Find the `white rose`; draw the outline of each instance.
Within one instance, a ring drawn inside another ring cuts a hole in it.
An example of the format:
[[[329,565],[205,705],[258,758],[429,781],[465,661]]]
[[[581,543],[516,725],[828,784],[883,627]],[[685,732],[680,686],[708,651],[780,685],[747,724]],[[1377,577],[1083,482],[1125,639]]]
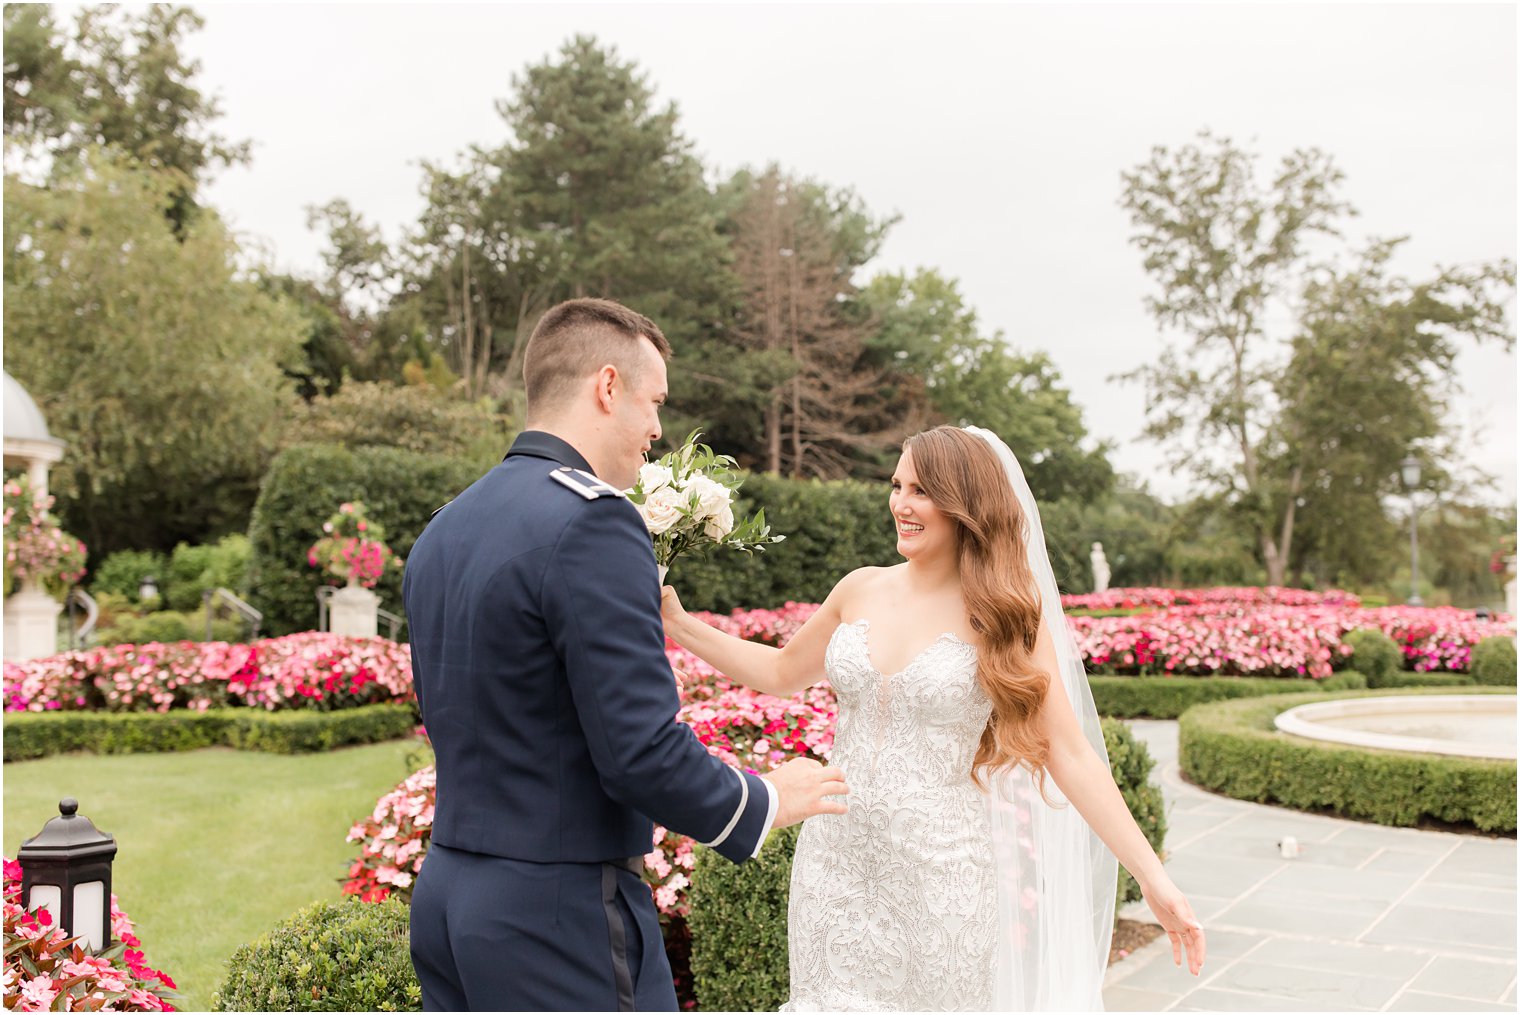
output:
[[[660,535],[679,522],[683,515],[684,498],[673,487],[664,486],[648,496],[639,509],[652,535]]]
[[[716,514],[707,520],[704,529],[705,535],[714,540],[721,540],[733,531],[735,521],[730,505],[724,504]]]
[[[669,467],[656,463],[645,463],[640,467],[638,477],[638,484],[646,495],[662,488],[673,484],[674,479],[672,471]]]
[[[692,514],[699,519],[709,519],[714,517],[723,509],[727,509],[730,503],[732,494],[727,487],[702,475],[695,475],[686,484],[685,492],[688,498],[695,497],[696,505]]]

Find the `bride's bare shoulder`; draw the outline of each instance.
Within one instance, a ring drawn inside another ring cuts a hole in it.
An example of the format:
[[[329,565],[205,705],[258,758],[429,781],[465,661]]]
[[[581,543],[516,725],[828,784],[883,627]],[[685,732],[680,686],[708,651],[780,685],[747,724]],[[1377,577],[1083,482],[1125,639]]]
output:
[[[891,566],[865,566],[850,572],[838,582],[828,597],[830,602],[841,615],[858,615],[858,604],[885,583],[893,580],[905,564]]]

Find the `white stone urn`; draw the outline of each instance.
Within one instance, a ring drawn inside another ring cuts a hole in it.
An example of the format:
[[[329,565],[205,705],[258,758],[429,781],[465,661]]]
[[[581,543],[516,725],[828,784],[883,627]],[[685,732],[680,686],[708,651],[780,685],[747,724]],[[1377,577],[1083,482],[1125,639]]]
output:
[[[62,606],[42,589],[40,582],[33,577],[22,582],[19,590],[4,601],[4,660],[21,661],[54,655],[57,651],[57,625]]]
[[[333,594],[330,606],[330,632],[339,635],[365,637],[377,637],[379,597],[373,591],[363,588],[356,579],[350,578],[346,587],[340,589]]]

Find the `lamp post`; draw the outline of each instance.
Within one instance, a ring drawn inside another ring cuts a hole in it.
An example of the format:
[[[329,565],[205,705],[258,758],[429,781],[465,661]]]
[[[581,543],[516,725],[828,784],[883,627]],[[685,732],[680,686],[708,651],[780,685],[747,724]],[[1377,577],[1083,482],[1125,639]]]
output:
[[[83,946],[98,953],[111,944],[111,863],[118,849],[114,837],[98,830],[88,818],[78,814],[77,800],[65,797],[59,804],[60,817],[50,819],[36,836],[24,841],[16,857],[22,868],[21,904],[28,910],[49,909],[55,924],[70,937],[79,937]]]
[[[1401,477],[1410,501],[1411,588],[1411,592],[1407,605],[1421,607],[1423,603],[1418,591],[1418,558],[1417,509],[1415,490],[1421,478],[1421,466],[1418,459],[1411,455],[1401,461]]]

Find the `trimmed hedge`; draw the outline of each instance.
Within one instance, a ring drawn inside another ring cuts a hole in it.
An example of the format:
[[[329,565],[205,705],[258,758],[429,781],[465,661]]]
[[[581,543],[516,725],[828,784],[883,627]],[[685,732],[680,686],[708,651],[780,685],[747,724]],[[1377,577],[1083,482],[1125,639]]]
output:
[[[1354,689],[1366,686],[1365,678],[1355,671],[1341,671],[1322,681],[1237,677],[1197,677],[1189,676],[1155,677],[1092,675],[1088,679],[1100,715],[1118,718],[1175,719],[1195,705],[1221,700],[1281,694],[1286,689],[1296,691],[1334,691]]]
[[[1386,689],[1432,687],[1469,687],[1477,684],[1472,673],[1441,671],[1400,671],[1383,676],[1381,683],[1373,684],[1369,681],[1368,686],[1375,689]]]
[[[421,992],[409,955],[409,906],[396,900],[370,904],[350,899],[338,902],[324,901],[298,911],[259,939],[238,949],[229,960],[227,977],[213,998],[214,1011],[421,1011]]]
[[[1180,720],[1179,741],[1181,768],[1198,785],[1235,798],[1308,810],[1328,809],[1343,816],[1397,826],[1412,826],[1427,818],[1472,825],[1483,831],[1513,832],[1516,828],[1516,762],[1366,749],[1290,736],[1274,729],[1275,716],[1297,705],[1328,699],[1323,694],[1302,694],[1209,704],[1188,711]],[[1449,693],[1446,689],[1410,689],[1399,691],[1351,692],[1334,698]]]
[[[772,835],[757,859],[735,866],[709,849],[699,848],[690,890],[691,966],[699,1005],[702,1010],[774,1011],[786,1000],[789,990],[787,919],[791,863],[800,828],[794,826]],[[1112,771],[1127,804],[1152,846],[1159,851],[1165,834],[1162,794],[1147,780],[1154,763],[1146,747],[1120,721],[1104,720],[1102,725]],[[1119,905],[1140,897],[1138,886],[1121,867],[1115,896]]]
[[[316,591],[325,581],[323,573],[308,564],[307,551],[321,534],[322,523],[344,502],[362,500],[370,517],[383,527],[391,549],[404,558],[435,511],[476,480],[482,474],[475,464],[462,460],[389,448],[348,449],[337,445],[301,445],[287,449],[275,458],[266,474],[250,520],[252,605],[264,614],[263,631],[271,637],[316,628],[317,617]],[[388,570],[374,590],[381,598],[382,609],[402,613],[401,570]],[[407,640],[403,628],[397,640]]]
[[[796,824],[772,833],[758,857],[737,866],[707,848],[699,848],[689,896],[691,905],[688,920],[692,939],[690,963],[700,1009],[723,1011],[776,1011],[789,994],[788,907],[791,865],[801,826]]]
[[[1473,651],[1470,672],[1476,683],[1483,685],[1515,687],[1517,683],[1517,653],[1514,639],[1506,637],[1492,637],[1481,640]]]
[[[1137,739],[1126,725],[1115,719],[1103,719],[1101,723],[1112,775],[1131,814],[1155,851],[1161,855],[1167,826],[1162,791],[1149,779],[1155,763],[1143,741]],[[1121,864],[1118,869],[1116,908],[1143,897],[1137,882]]]
[[[162,713],[50,712],[14,712],[5,714],[3,755],[6,762],[34,759],[69,752],[116,754],[185,751],[217,746],[284,754],[313,753],[343,746],[380,742],[409,736],[419,721],[411,704],[381,703],[332,712],[301,710],[271,712],[253,708],[230,708]]]

